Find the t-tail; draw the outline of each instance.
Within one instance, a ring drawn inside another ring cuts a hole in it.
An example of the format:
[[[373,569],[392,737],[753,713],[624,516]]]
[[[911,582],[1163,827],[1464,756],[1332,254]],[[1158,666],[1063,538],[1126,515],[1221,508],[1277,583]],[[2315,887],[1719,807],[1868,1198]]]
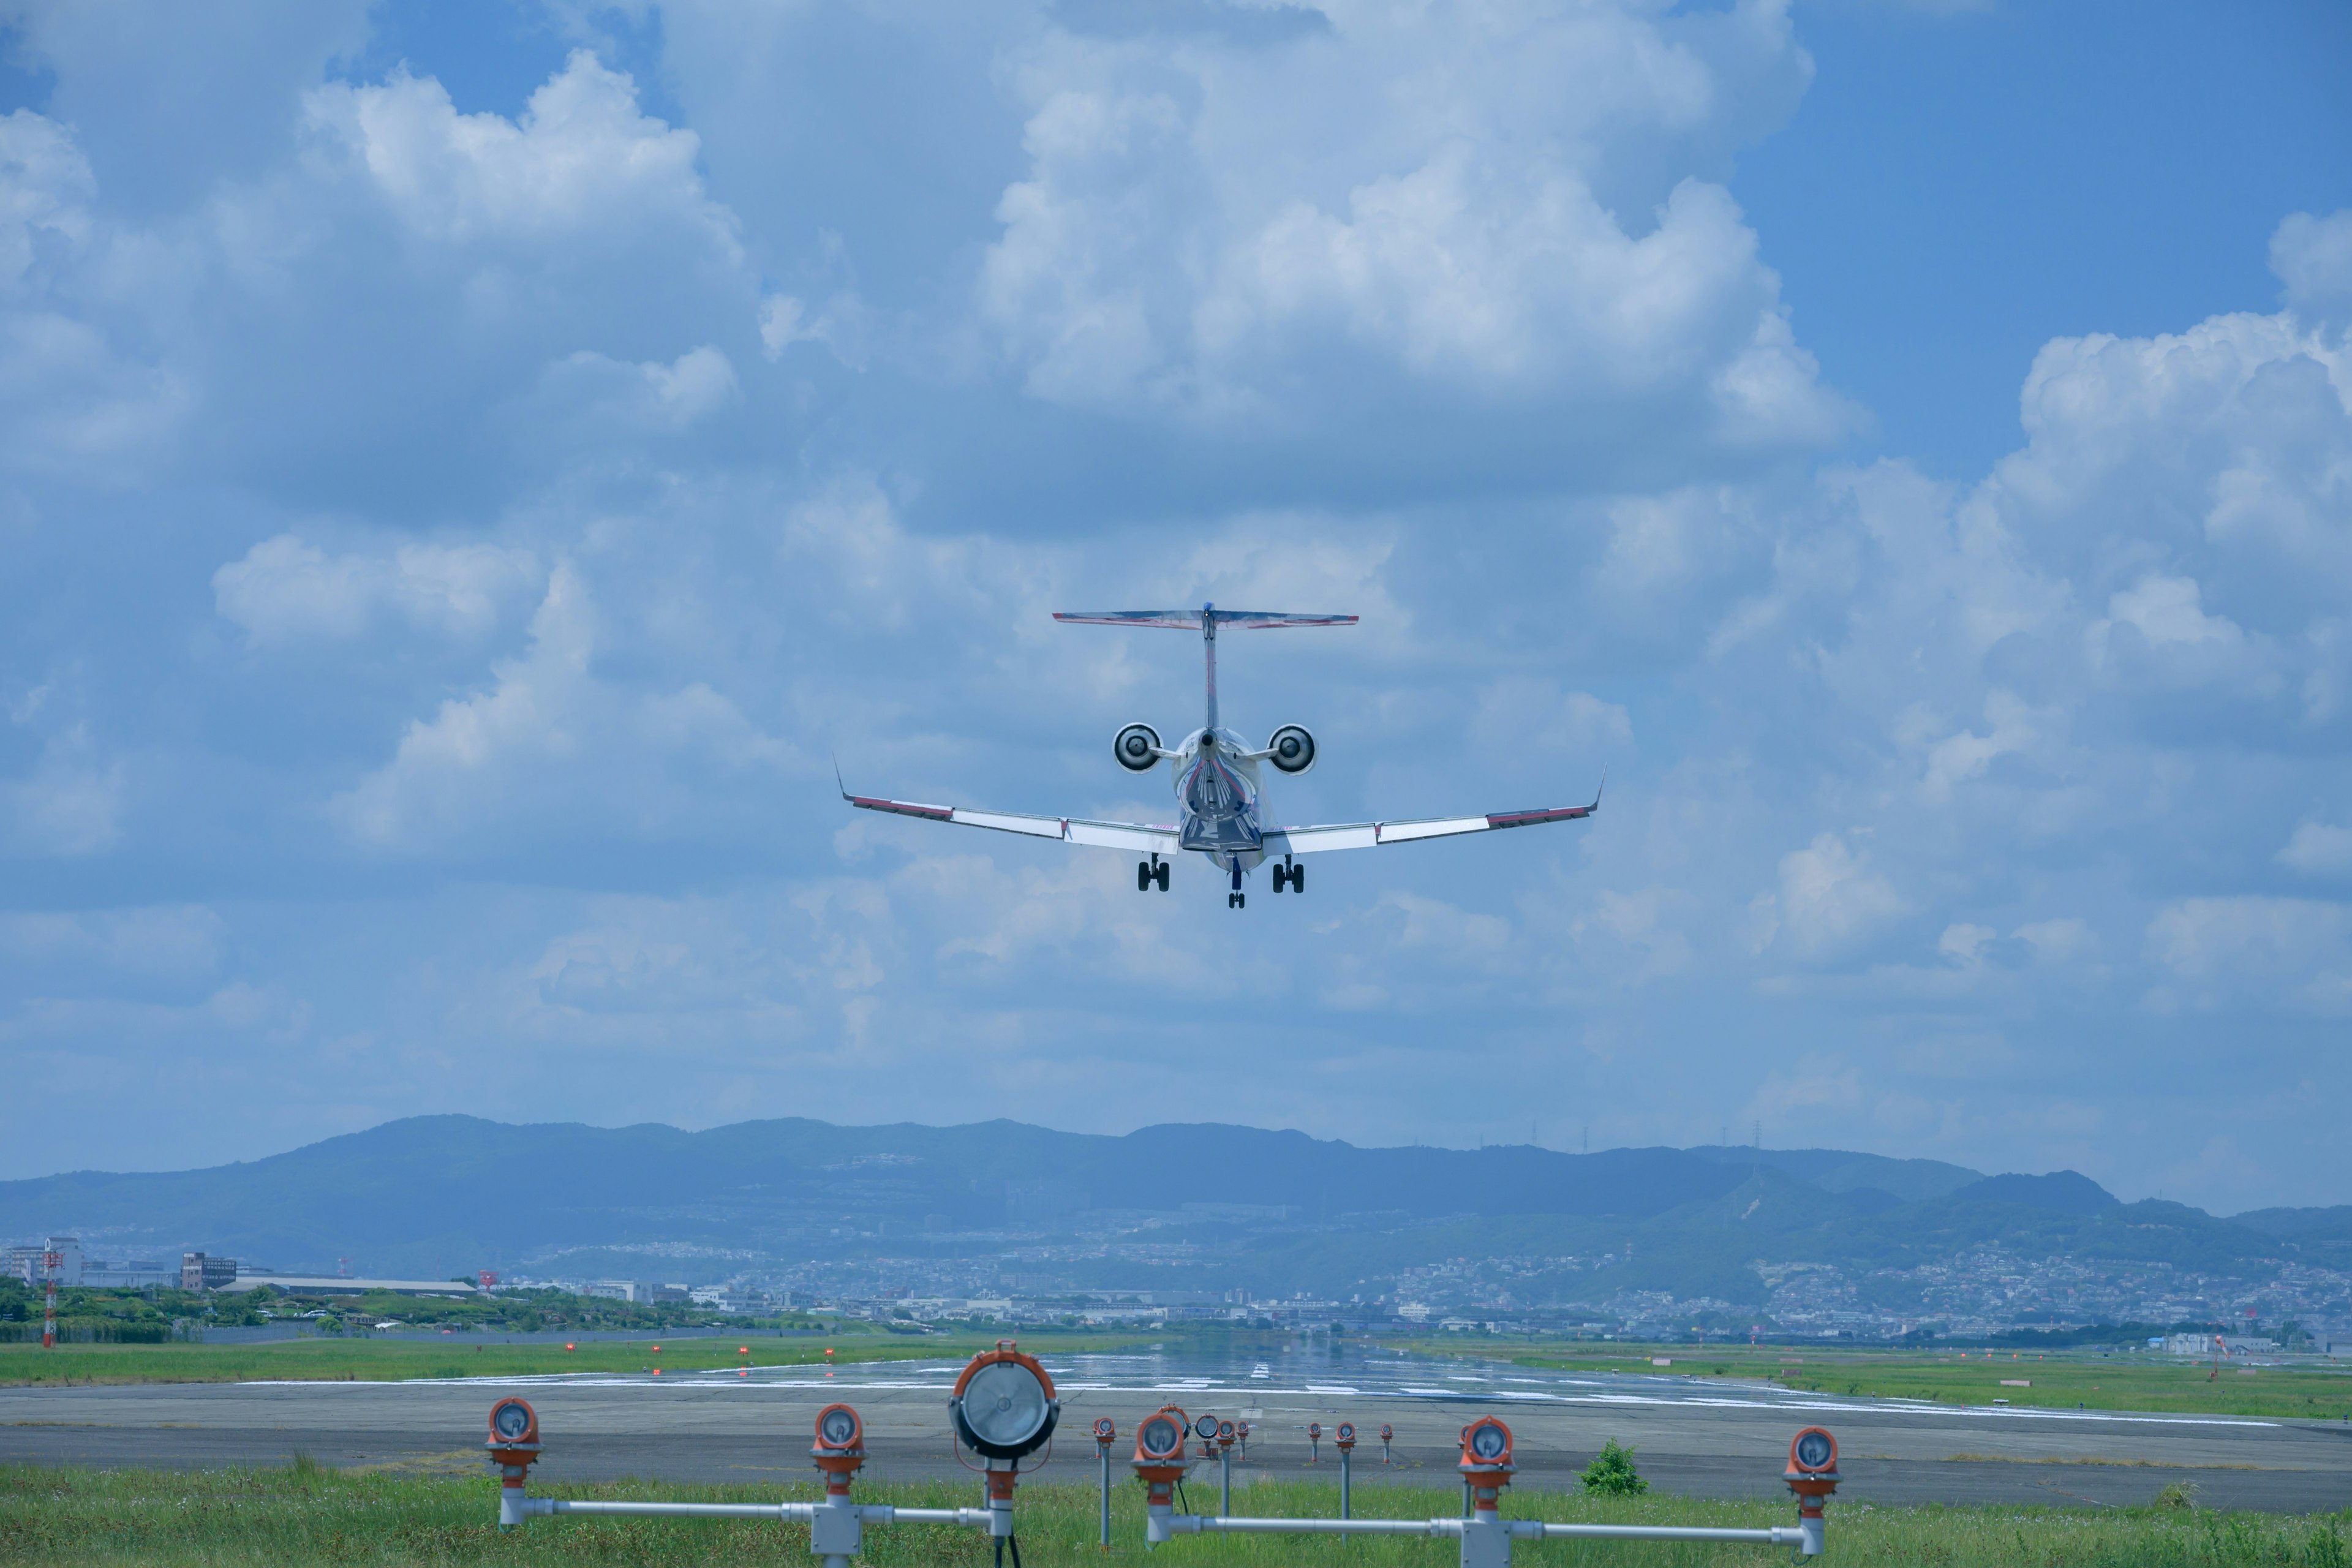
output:
[[[1351,615],[1310,615],[1217,609],[1213,604],[1205,604],[1198,610],[1152,610],[1113,612],[1055,612],[1055,619],[1062,622],[1202,630],[1204,641],[1206,691],[1206,729],[1213,737],[1219,726],[1216,663],[1216,635],[1220,624],[1252,629],[1356,625],[1358,617]]]

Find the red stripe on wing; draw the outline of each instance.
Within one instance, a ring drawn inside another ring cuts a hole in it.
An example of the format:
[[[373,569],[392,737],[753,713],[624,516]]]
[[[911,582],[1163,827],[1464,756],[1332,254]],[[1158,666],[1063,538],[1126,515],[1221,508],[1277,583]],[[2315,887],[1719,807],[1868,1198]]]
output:
[[[1594,807],[1587,805],[1488,815],[1486,820],[1490,829],[1515,827],[1581,818],[1591,815]]]
[[[861,808],[942,821],[952,821],[954,813],[952,808],[870,797],[860,797],[853,795],[848,797],[853,805]]]

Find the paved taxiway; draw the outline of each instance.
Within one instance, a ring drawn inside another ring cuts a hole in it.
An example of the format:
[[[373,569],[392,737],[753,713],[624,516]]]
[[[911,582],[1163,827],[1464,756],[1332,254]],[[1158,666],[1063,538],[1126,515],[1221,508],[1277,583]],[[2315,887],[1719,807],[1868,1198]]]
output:
[[[1064,1436],[1044,1479],[1091,1482],[1097,1470],[1087,1428],[1099,1415],[1118,1422],[1125,1458],[1135,1423],[1164,1401],[1252,1421],[1255,1432],[1236,1485],[1260,1475],[1338,1479],[1329,1438],[1310,1468],[1305,1426],[1352,1420],[1366,1436],[1355,1460],[1360,1487],[1391,1479],[1451,1486],[1456,1434],[1477,1413],[1501,1413],[1516,1430],[1520,1487],[1567,1488],[1606,1438],[1636,1447],[1640,1470],[1664,1491],[1713,1497],[1776,1497],[1790,1436],[1817,1422],[1840,1438],[1844,1500],[1888,1502],[2038,1502],[2062,1506],[2144,1504],[2167,1482],[2188,1482],[2204,1505],[2298,1512],[2352,1507],[2352,1432],[2335,1424],[1923,1405],[1672,1379],[1452,1379],[1446,1385],[1404,1389],[1266,1382],[1204,1388],[1138,1378],[1090,1380],[1076,1368],[1064,1377]],[[730,1482],[805,1479],[814,1414],[835,1397],[856,1404],[866,1420],[871,1475],[889,1479],[962,1476],[950,1454],[944,1399],[953,1369],[846,1370],[834,1380],[779,1367],[740,1379],[726,1373],[654,1378],[598,1377],[0,1389],[0,1461],[196,1468],[285,1464],[298,1449],[328,1465],[434,1469],[478,1467],[488,1406],[503,1392],[520,1392],[539,1409],[547,1451],[537,1473],[556,1481],[640,1477]],[[1395,1468],[1383,1470],[1374,1434],[1383,1420],[1396,1426]]]

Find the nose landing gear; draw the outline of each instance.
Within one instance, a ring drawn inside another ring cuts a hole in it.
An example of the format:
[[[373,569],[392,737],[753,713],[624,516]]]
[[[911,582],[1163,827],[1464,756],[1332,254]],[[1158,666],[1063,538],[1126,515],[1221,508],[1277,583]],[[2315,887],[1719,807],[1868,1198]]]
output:
[[[1171,880],[1171,867],[1155,854],[1147,861],[1138,862],[1138,888],[1139,891],[1148,891],[1154,888],[1162,892],[1169,890]]]
[[[1229,909],[1245,908],[1245,895],[1242,890],[1243,869],[1237,859],[1230,866],[1231,879],[1231,889],[1229,893]]]

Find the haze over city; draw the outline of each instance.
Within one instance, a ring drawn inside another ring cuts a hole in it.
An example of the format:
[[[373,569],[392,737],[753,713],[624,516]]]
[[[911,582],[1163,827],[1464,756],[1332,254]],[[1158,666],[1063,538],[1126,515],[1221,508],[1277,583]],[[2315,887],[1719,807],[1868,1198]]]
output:
[[[2352,20],[2340,7],[1596,2],[1493,15],[1359,4],[776,7],[259,1],[240,6],[0,7],[0,1055],[12,1108],[0,1178],[220,1165],[422,1114],[698,1129],[772,1116],[1121,1131],[1176,1121],[1295,1129],[1361,1145],[1828,1148],[2093,1179],[2115,1195],[2238,1211],[2352,1203],[2341,1140],[2352,995]],[[1121,723],[1198,724],[1198,638],[1055,625],[1051,612],[1204,602],[1360,616],[1360,624],[1223,646],[1224,720],[1250,738],[1304,722],[1321,760],[1267,793],[1282,822],[1380,820],[1582,802],[1609,780],[1591,821],[1317,859],[1311,888],[1229,910],[1197,861],[1142,895],[1132,857],[850,812],[836,787],[969,806],[1167,821],[1165,775],[1130,781],[1109,755]]]

